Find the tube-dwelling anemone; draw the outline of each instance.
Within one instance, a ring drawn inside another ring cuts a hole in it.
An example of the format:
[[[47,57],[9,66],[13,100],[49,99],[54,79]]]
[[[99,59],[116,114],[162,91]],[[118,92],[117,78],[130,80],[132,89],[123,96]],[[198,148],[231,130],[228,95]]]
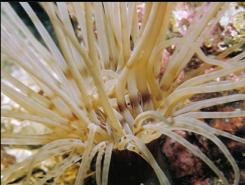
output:
[[[54,29],[57,42],[51,37],[29,4],[25,2],[20,3],[28,15],[43,40],[44,45],[35,37],[8,3],[1,3],[1,55],[9,60],[24,70],[36,85],[36,89],[31,88],[9,73],[3,72],[1,81],[2,93],[18,104],[21,108],[1,108],[2,117],[37,122],[48,128],[49,132],[38,135],[22,135],[11,133],[2,133],[1,145],[42,145],[38,152],[21,162],[4,169],[1,176],[2,184],[7,184],[25,175],[24,183],[29,184],[44,184],[52,177],[55,183],[64,172],[75,164],[79,164],[79,168],[76,173],[75,185],[82,185],[89,176],[94,176],[98,185],[107,185],[112,152],[127,150],[137,154],[149,164],[155,173],[161,185],[171,185],[170,181],[165,173],[159,166],[146,144],[164,135],[178,142],[189,150],[209,167],[225,185],[231,184],[235,185],[239,184],[240,172],[234,159],[226,146],[218,136],[222,136],[238,142],[245,143],[245,139],[212,127],[205,123],[203,119],[229,118],[245,116],[245,111],[240,109],[227,112],[205,112],[200,109],[216,105],[245,100],[245,93],[239,93],[195,101],[191,99],[194,95],[244,89],[245,51],[231,58],[224,58],[234,50],[231,49],[219,57],[206,55],[202,50],[203,42],[212,35],[211,32],[230,3],[202,3],[207,7],[199,10],[191,22],[183,37],[167,39],[171,15],[176,3],[165,3],[153,2],[145,3],[144,15],[140,21],[137,12],[137,3],[108,3],[59,3],[48,2],[40,4],[48,15]],[[211,159],[201,150],[186,139],[177,134],[176,130],[188,131],[205,137],[215,144],[228,160],[233,170],[233,182],[229,182],[227,178]],[[67,155],[41,178],[31,179],[32,170],[42,162],[53,157]],[[182,79],[184,69],[195,55],[203,63],[196,69],[186,71]],[[162,51],[171,46],[174,48],[169,60],[162,69]],[[239,76],[238,80],[231,80],[224,78],[231,73]],[[70,17],[71,11],[78,25],[74,26]],[[94,159],[95,168],[91,169],[91,164]],[[212,66],[212,71],[206,72]]]

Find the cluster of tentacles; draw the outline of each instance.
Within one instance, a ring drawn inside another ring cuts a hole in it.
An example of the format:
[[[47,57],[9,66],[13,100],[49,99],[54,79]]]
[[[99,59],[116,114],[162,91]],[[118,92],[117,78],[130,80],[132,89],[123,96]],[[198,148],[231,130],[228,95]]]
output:
[[[128,150],[136,153],[144,159],[153,169],[161,185],[170,185],[169,180],[157,163],[146,144],[164,135],[173,139],[188,149],[210,167],[225,185],[238,184],[240,175],[239,169],[234,159],[225,145],[217,136],[222,136],[245,144],[245,139],[211,127],[205,123],[204,119],[228,118],[245,116],[245,111],[240,109],[230,112],[205,112],[200,109],[216,105],[245,100],[244,88],[245,52],[241,53],[232,58],[208,56],[202,50],[203,42],[210,36],[213,29],[230,3],[202,3],[209,8],[197,12],[186,33],[183,37],[167,39],[170,18],[176,3],[155,3],[151,2],[145,4],[143,20],[139,20],[137,9],[137,3],[61,3],[39,3],[48,15],[54,29],[57,43],[51,37],[36,14],[28,3],[22,2],[21,5],[28,15],[44,42],[45,46],[35,37],[8,3],[1,3],[1,57],[6,59],[20,67],[36,86],[31,87],[24,83],[12,74],[2,71],[1,92],[19,105],[15,107],[3,106],[1,112],[3,119],[29,120],[34,124],[41,124],[49,129],[46,134],[34,135],[24,135],[16,133],[2,133],[1,140],[1,145],[42,145],[38,152],[21,162],[17,163],[2,171],[1,180],[4,185],[24,175],[26,184],[44,184],[53,177],[55,183],[66,169],[79,162],[79,166],[74,185],[81,185],[88,176],[95,176],[97,185],[107,185],[112,150]],[[217,145],[232,166],[234,173],[234,182],[229,182],[220,169],[202,151],[187,140],[176,133],[176,129],[195,133],[204,136]],[[66,157],[60,161],[41,178],[37,178],[34,183],[30,178],[33,169],[44,161],[55,156],[63,156],[66,153]],[[196,101],[190,100],[194,95],[209,93],[229,91],[237,88],[240,93]],[[162,70],[162,51],[170,47],[175,47],[167,65]],[[198,68],[183,72],[186,67],[195,55],[202,63]],[[239,75],[239,80],[230,80],[225,78],[231,74]],[[96,156],[95,170],[90,169],[90,164]],[[72,22],[71,13],[76,18],[77,26]],[[208,68],[213,69],[207,73]]]

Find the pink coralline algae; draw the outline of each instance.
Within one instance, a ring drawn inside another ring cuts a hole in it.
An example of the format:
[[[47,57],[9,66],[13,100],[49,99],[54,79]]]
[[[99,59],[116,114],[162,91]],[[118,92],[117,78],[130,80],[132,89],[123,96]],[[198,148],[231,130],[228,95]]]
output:
[[[171,162],[171,167],[174,172],[175,170],[175,173],[176,177],[180,177],[193,174],[200,173],[201,173],[202,164],[200,160],[197,158],[190,152],[184,147],[180,144],[171,139],[167,138],[166,141],[163,146],[163,151],[167,157]],[[176,131],[176,133],[177,133],[185,138],[187,137],[187,136],[186,132],[182,131]]]

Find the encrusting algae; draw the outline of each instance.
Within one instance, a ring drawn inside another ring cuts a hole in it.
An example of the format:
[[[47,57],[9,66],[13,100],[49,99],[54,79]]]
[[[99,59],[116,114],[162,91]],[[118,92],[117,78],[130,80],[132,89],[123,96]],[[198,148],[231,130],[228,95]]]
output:
[[[2,119],[9,120],[29,121],[33,124],[41,124],[45,129],[45,133],[30,131],[26,134],[18,134],[18,132],[2,132],[1,145],[20,145],[41,146],[34,154],[20,162],[12,164],[2,170],[1,179],[3,185],[10,183],[25,176],[22,180],[24,184],[34,184],[39,185],[48,183],[55,184],[60,182],[60,178],[66,176],[74,179],[74,185],[81,185],[85,183],[86,178],[93,176],[96,180],[96,185],[107,185],[109,181],[108,175],[113,151],[121,151],[128,150],[138,155],[147,162],[155,173],[160,185],[171,185],[168,175],[162,170],[146,144],[164,135],[182,145],[209,167],[221,181],[225,185],[238,185],[240,176],[239,167],[227,147],[218,136],[245,144],[245,139],[228,132],[215,128],[206,123],[206,119],[215,119],[244,118],[245,114],[244,108],[232,109],[225,111],[202,111],[206,108],[227,103],[245,101],[245,58],[245,51],[240,52],[232,57],[226,57],[244,44],[244,39],[236,43],[238,47],[228,47],[216,55],[207,54],[204,49],[208,39],[212,37],[212,32],[229,6],[229,3],[200,3],[198,10],[190,22],[186,23],[186,29],[178,37],[170,36],[169,27],[173,11],[176,7],[177,3],[148,2],[143,5],[144,11],[139,13],[138,3],[114,2],[79,3],[47,2],[40,4],[47,14],[52,24],[57,42],[52,38],[30,5],[24,1],[20,3],[28,15],[42,39],[44,45],[35,37],[14,10],[9,3],[1,3],[1,58],[7,59],[22,69],[34,85],[30,86],[18,79],[10,72],[2,71],[1,92],[19,106],[2,106],[1,111]],[[202,136],[214,143],[227,159],[233,170],[233,183],[202,150],[175,131],[182,131],[191,132]],[[195,96],[221,92],[220,96],[194,100]],[[56,162],[51,168],[44,165],[49,160]],[[221,94],[233,90],[238,90],[235,94]],[[34,172],[37,166],[43,166],[43,170]],[[168,53],[168,57],[164,58],[163,53]],[[232,73],[234,78],[228,78]],[[90,168],[93,162],[95,168]]]

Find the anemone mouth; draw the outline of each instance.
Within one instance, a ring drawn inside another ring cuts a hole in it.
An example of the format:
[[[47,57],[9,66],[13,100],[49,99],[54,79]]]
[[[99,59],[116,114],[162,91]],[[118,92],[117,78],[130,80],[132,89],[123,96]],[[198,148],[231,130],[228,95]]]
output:
[[[28,80],[21,78],[13,72],[3,71],[1,83],[3,95],[12,100],[2,106],[1,113],[6,126],[2,134],[1,145],[10,145],[41,146],[35,153],[24,160],[4,169],[1,178],[4,185],[20,180],[27,184],[61,183],[60,179],[69,174],[73,179],[72,183],[76,185],[85,184],[87,179],[93,176],[97,185],[103,185],[116,183],[113,179],[121,179],[115,175],[121,172],[110,173],[112,167],[120,158],[129,161],[137,155],[146,168],[145,174],[150,168],[160,185],[171,185],[171,175],[156,157],[158,150],[154,152],[149,146],[155,140],[164,135],[182,145],[194,156],[200,159],[226,185],[231,184],[230,180],[209,157],[203,150],[175,131],[177,130],[200,135],[215,144],[227,160],[233,171],[233,184],[237,185],[240,177],[240,170],[227,147],[218,136],[224,137],[245,144],[245,139],[207,124],[205,120],[244,118],[245,112],[242,107],[245,97],[244,90],[245,78],[244,51],[240,51],[244,44],[244,40],[215,52],[205,51],[213,47],[217,49],[217,43],[212,43],[210,47],[204,44],[209,37],[215,38],[213,30],[220,26],[220,21],[230,3],[203,3],[192,10],[194,15],[188,15],[188,20],[179,37],[171,36],[170,22],[178,7],[177,3],[145,3],[143,7],[137,3],[63,3],[39,3],[46,13],[55,33],[55,40],[49,34],[30,4],[21,1],[21,6],[32,22],[42,41],[35,37],[8,3],[1,3],[2,22],[1,27],[1,57],[11,61],[17,66],[17,70],[26,76]],[[238,101],[240,105],[237,109],[212,107],[227,104]],[[29,122],[23,130],[8,129],[7,126],[16,124],[21,127],[25,120]],[[147,179],[135,178],[136,184]],[[238,52],[233,56],[227,57],[237,51],[238,47]],[[44,170],[35,170],[41,166]],[[38,123],[41,127],[33,127]],[[236,25],[237,29],[242,30]]]

